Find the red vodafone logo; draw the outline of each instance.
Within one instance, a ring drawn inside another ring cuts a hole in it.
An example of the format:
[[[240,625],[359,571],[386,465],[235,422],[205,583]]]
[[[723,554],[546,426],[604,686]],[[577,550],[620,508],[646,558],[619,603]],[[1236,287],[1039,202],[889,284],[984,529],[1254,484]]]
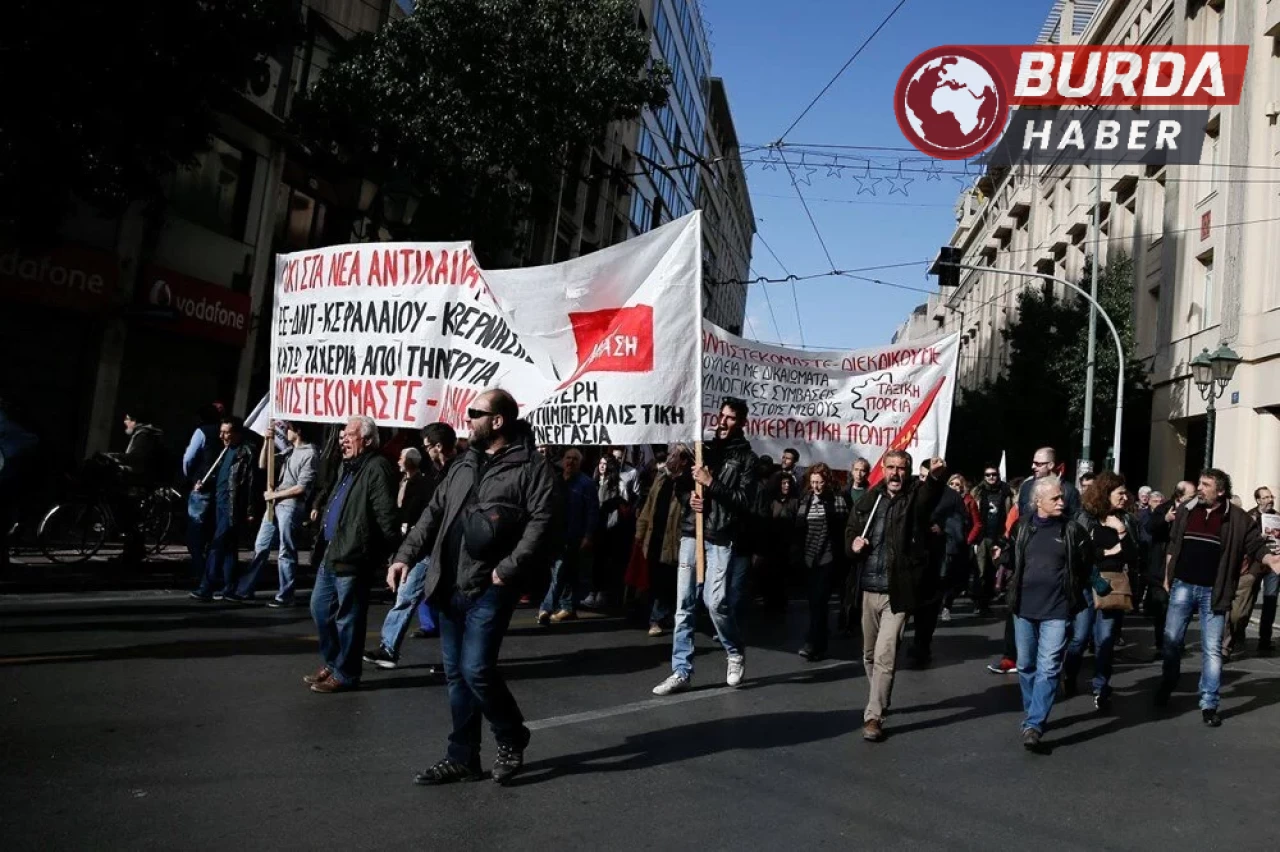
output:
[[[1009,114],[1009,101],[1001,75],[994,65],[979,52],[958,46],[943,46],[924,52],[909,64],[898,81],[894,102],[896,117],[904,136],[921,152],[938,159],[957,160],[973,157],[994,144],[1003,132]]]

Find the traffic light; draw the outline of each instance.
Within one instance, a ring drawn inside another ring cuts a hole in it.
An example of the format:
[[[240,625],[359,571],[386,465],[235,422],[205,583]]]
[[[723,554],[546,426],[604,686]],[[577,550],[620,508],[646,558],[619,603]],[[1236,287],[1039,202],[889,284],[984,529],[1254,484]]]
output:
[[[933,264],[929,270],[929,274],[938,276],[939,288],[958,287],[960,282],[960,270],[958,266],[962,259],[962,253],[960,247],[950,246],[942,246]]]

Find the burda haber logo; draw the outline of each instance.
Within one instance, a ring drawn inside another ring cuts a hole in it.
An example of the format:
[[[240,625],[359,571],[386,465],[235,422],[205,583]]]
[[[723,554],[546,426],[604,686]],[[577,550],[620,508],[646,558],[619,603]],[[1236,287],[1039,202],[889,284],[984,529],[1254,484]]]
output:
[[[895,113],[904,136],[920,151],[938,159],[969,159],[980,154],[987,165],[1012,165],[1019,162],[1197,164],[1211,107],[1239,104],[1249,46],[983,46],[941,46],[922,53],[902,72],[895,94]]]

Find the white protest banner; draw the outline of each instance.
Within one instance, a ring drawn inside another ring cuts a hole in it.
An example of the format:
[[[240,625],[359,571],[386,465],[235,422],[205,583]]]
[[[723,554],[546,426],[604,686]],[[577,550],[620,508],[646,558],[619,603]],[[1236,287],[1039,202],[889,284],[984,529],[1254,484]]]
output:
[[[371,415],[381,426],[420,427],[437,419],[464,426],[466,407],[477,394],[502,382],[542,382],[515,334],[487,297],[469,243],[370,243],[329,247],[278,256],[272,334],[272,416],[330,423],[355,415]]]
[[[534,363],[553,383],[544,392],[512,387],[540,443],[563,444],[627,445],[698,439],[701,395],[699,384],[701,301],[701,214],[697,210],[681,219],[612,247],[556,265],[484,272],[484,278],[495,301],[520,336]]]
[[[877,472],[879,460],[888,449],[907,449],[918,461],[944,454],[949,428],[959,348],[959,335],[869,349],[842,351],[802,351],[739,338],[709,322],[704,322],[703,405],[708,427],[724,396],[744,398],[750,410],[746,433],[756,453],[778,457],[788,446],[800,449],[805,465],[822,461],[837,469],[847,469],[857,457],[868,458]]]
[[[372,416],[379,425],[420,427],[439,419],[468,434],[467,407],[484,390],[501,387],[514,395],[541,442],[563,444],[654,443],[695,438],[699,418],[700,217],[697,213],[624,243],[563,264],[481,273],[467,243],[373,243],[330,247],[278,256],[272,334],[271,410],[274,417],[331,423],[358,414]]]

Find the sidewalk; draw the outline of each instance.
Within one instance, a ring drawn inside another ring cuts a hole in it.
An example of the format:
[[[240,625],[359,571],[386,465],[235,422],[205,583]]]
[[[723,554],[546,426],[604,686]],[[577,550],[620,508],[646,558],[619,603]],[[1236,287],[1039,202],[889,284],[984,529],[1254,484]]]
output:
[[[152,554],[140,565],[119,566],[109,561],[119,553],[119,548],[107,549],[86,563],[70,565],[53,562],[38,550],[20,549],[11,554],[10,569],[0,577],[0,595],[63,592],[92,592],[146,590],[174,590],[189,591],[197,583],[186,548],[178,545],[167,545],[160,553]],[[310,574],[310,551],[299,553],[299,565],[305,576]],[[270,571],[264,571],[263,582],[268,586],[275,582],[274,551]],[[245,563],[252,558],[253,550],[241,548],[240,560]]]

